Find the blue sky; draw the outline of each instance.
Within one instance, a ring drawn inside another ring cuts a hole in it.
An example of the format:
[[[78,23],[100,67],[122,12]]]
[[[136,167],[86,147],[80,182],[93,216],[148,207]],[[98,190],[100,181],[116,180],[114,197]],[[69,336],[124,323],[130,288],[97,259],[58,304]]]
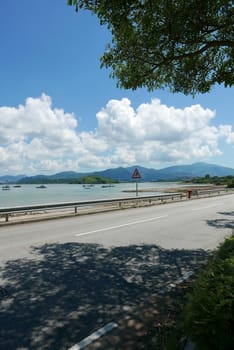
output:
[[[52,173],[65,170],[87,171],[138,164],[159,169],[165,166],[203,161],[234,167],[234,89],[215,86],[209,94],[198,94],[195,98],[181,94],[172,94],[165,90],[156,90],[150,93],[143,89],[133,91],[116,88],[116,81],[109,78],[109,71],[101,68],[99,59],[111,37],[107,29],[100,26],[98,20],[88,12],[82,11],[78,13],[66,5],[66,0],[14,0],[0,2],[0,41],[1,45],[0,68],[0,175],[22,173],[26,174],[45,173]]]

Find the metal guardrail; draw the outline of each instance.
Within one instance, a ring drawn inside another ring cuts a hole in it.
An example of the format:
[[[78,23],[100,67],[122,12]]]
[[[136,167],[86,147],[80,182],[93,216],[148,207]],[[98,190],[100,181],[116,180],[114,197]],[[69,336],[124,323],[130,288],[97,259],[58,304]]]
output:
[[[171,194],[165,194],[149,196],[143,196],[120,198],[104,199],[96,200],[92,200],[73,202],[55,203],[41,204],[25,206],[8,207],[4,208],[0,208],[0,216],[4,216],[7,223],[10,216],[19,213],[24,213],[35,212],[43,210],[52,210],[56,209],[56,210],[68,208],[74,208],[74,213],[77,214],[79,207],[91,206],[95,206],[107,204],[118,204],[121,209],[125,203],[130,202],[134,202],[139,204],[140,201],[149,201],[150,205],[152,201],[159,200],[163,201],[165,199],[174,199],[174,197],[180,197],[183,195],[180,193],[173,193]]]
[[[74,208],[74,214],[78,214],[78,208],[87,207],[96,207],[100,205],[112,205],[117,204],[119,209],[124,208],[124,204],[129,203],[138,205],[142,202],[148,202],[150,206],[155,201],[159,201],[163,202],[164,200],[169,199],[174,200],[175,197],[181,199],[186,197],[189,199],[190,197],[197,198],[204,195],[210,195],[213,193],[221,194],[222,193],[234,192],[234,189],[228,189],[200,190],[192,189],[187,190],[188,194],[183,193],[175,193],[156,195],[119,198],[92,200],[74,202],[56,203],[41,204],[25,206],[8,207],[4,208],[0,208],[0,217],[5,217],[5,222],[8,222],[10,217],[15,215],[19,213],[26,214],[31,213],[38,212],[42,210],[61,210],[67,208]]]

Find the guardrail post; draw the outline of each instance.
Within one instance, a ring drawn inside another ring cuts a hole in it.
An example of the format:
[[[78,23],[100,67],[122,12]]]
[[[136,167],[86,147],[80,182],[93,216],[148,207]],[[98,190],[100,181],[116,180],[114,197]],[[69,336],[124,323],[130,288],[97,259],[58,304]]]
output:
[[[77,214],[77,206],[75,206],[75,214]]]
[[[9,214],[7,213],[5,217],[5,221],[8,222],[9,220]]]

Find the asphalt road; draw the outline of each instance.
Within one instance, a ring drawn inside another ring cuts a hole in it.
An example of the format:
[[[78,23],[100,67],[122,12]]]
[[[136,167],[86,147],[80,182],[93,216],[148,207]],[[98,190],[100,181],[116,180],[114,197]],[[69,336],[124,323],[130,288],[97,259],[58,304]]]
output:
[[[117,349],[140,349],[140,338],[155,317],[154,312],[166,286],[175,281],[188,271],[196,271],[207,259],[209,250],[213,249],[229,234],[234,223],[234,195],[228,195],[187,201],[143,208],[138,208],[49,221],[0,227],[0,300],[1,304],[0,315],[0,350],[33,349],[66,350],[109,322],[114,322],[118,327],[111,332],[111,336],[103,336],[101,342],[96,342],[86,348]]]

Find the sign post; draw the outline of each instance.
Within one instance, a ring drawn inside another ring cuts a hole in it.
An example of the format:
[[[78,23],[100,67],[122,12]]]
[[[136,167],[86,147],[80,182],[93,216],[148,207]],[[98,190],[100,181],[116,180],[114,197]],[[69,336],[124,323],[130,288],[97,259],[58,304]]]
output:
[[[135,179],[136,181],[136,196],[138,196],[138,179],[142,178],[141,177],[141,176],[139,171],[136,167],[132,175],[132,179]]]

